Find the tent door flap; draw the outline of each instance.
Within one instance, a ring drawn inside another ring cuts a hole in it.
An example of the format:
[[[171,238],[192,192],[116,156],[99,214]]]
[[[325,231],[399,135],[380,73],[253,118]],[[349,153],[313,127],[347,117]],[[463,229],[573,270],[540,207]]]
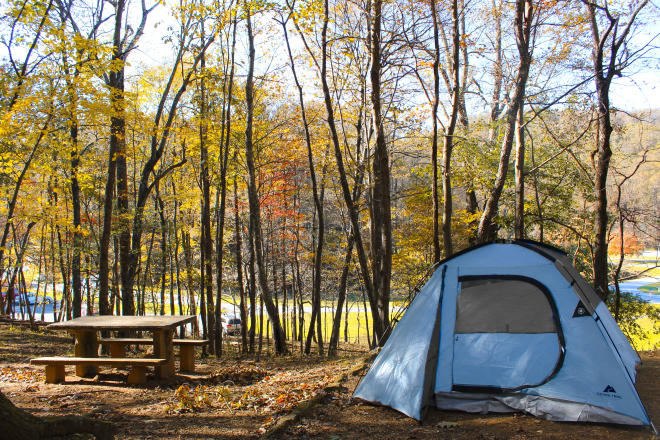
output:
[[[518,276],[491,275],[487,276],[467,276],[459,278],[453,346],[453,389],[464,391],[481,391],[485,389],[507,391],[538,386],[551,378],[557,371],[563,358],[563,338],[554,303],[547,288],[535,280]]]

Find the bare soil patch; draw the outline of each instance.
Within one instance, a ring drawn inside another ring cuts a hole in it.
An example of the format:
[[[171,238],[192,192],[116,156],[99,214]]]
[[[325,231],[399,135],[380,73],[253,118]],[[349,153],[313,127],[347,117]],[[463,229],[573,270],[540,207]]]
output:
[[[364,353],[357,352],[332,360],[294,355],[286,357],[263,356],[259,359],[232,355],[218,360],[211,358],[197,360],[198,372],[165,382],[150,378],[146,386],[130,386],[125,383],[126,371],[119,369],[106,370],[94,379],[80,379],[73,374],[73,367],[68,367],[66,384],[44,384],[42,368],[29,366],[29,359],[36,356],[71,353],[73,345],[71,338],[63,333],[37,332],[0,325],[0,388],[16,405],[37,415],[85,415],[114,422],[118,428],[118,439],[218,439],[259,438],[281,417],[287,415],[297,404],[322,396],[320,402],[279,436],[287,438],[358,439],[413,439],[436,438],[461,439],[655,439],[648,429],[617,426],[550,422],[521,414],[505,415],[484,415],[432,410],[421,424],[393,410],[353,400],[350,396],[359,379],[348,374]],[[660,421],[660,351],[641,353],[644,364],[638,375],[638,391],[653,421]],[[326,387],[347,374],[348,378],[341,388],[326,392]]]

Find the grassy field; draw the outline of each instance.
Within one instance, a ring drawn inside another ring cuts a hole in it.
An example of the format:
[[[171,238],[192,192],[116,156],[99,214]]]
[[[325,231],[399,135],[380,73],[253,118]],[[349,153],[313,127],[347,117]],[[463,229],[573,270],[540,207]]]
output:
[[[648,339],[641,339],[633,338],[632,341],[636,349],[642,351],[655,349],[660,348],[660,332],[654,331],[653,322],[648,318],[642,318],[637,321],[648,336]]]
[[[340,342],[345,340],[345,335],[346,323],[348,324],[347,341],[351,343],[356,343],[364,345],[368,345],[368,335],[371,336],[371,328],[367,329],[364,311],[357,312],[350,309],[355,310],[358,303],[349,304],[349,309],[348,319],[346,322],[344,313],[342,313],[342,320],[340,328]],[[640,351],[652,350],[660,347],[660,333],[654,331],[654,326],[652,321],[647,318],[641,318],[638,322],[648,337],[643,339],[633,337],[632,341],[636,349]],[[330,312],[322,313],[323,340],[327,343],[330,337],[332,326],[332,315]],[[305,312],[305,334],[306,334],[310,319],[310,314]],[[291,335],[291,316],[288,316],[288,324],[287,331],[290,338]],[[371,317],[369,312],[368,321],[371,327]],[[265,333],[267,328],[265,324],[264,331]],[[260,323],[257,319],[257,327]]]
[[[348,320],[345,314],[345,306],[343,309],[339,335],[340,335],[340,342],[347,342],[367,346],[371,333],[371,314],[368,309],[365,317],[363,302],[350,301],[349,306]],[[653,322],[647,318],[641,318],[638,322],[648,337],[642,339],[633,337],[632,341],[637,350],[651,350],[660,348],[660,333],[654,331]],[[326,346],[331,336],[333,314],[327,311],[321,313],[323,339]],[[222,311],[224,315],[234,315],[234,305],[231,298],[223,298]],[[290,308],[286,318],[286,326],[287,338],[291,339],[293,335],[292,311]],[[306,336],[312,313],[305,312],[304,317],[304,333]],[[264,337],[270,337],[270,330],[267,315],[263,326],[264,332]],[[147,313],[154,313],[155,307],[150,303],[146,304]],[[329,309],[334,305],[328,301],[322,301],[322,307]],[[170,314],[169,302],[165,307],[165,313]],[[392,302],[392,308],[396,309],[400,302]],[[257,315],[257,329],[260,328],[259,315]],[[236,304],[236,315],[238,316],[238,304]],[[176,306],[175,314],[179,312]],[[298,321],[295,326],[298,327]]]

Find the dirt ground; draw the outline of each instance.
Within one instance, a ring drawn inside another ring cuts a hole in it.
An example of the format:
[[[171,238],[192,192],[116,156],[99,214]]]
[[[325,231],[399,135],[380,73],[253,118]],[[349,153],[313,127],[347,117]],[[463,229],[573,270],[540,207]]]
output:
[[[66,384],[44,384],[42,367],[30,367],[29,359],[36,356],[72,354],[72,339],[64,333],[38,332],[0,325],[0,390],[18,406],[37,415],[85,415],[114,422],[118,429],[117,439],[229,439],[258,438],[297,405],[320,394],[322,401],[289,427],[277,438],[362,439],[417,439],[436,438],[459,439],[648,439],[657,438],[647,429],[620,426],[550,422],[522,414],[502,415],[476,415],[450,411],[431,410],[422,424],[388,408],[374,406],[350,399],[359,378],[347,374],[364,354],[351,351],[334,360],[298,356],[250,358],[233,355],[218,361],[211,358],[197,359],[198,372],[165,382],[150,378],[146,386],[130,386],[125,383],[126,371],[119,369],[105,370],[94,379],[81,379],[74,375],[73,367],[68,367]],[[639,371],[637,388],[652,420],[660,422],[660,351],[641,353],[644,364]],[[326,393],[325,388],[343,376],[348,377],[339,390]]]

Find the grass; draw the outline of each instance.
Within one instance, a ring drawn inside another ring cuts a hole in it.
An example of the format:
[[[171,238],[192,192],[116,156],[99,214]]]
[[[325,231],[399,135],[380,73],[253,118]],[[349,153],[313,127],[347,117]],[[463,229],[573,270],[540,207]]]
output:
[[[362,301],[349,301],[349,307],[348,320],[345,316],[345,307],[343,311],[339,334],[340,342],[345,341],[345,334],[348,342],[367,346],[371,331],[372,320],[370,310],[365,317]],[[633,338],[632,342],[638,350],[649,350],[660,347],[660,334],[654,330],[653,322],[648,318],[641,318],[639,323],[643,330],[647,334],[647,338]],[[323,338],[326,347],[331,335],[333,314],[329,312],[322,312],[321,317]],[[223,297],[223,314],[233,315],[233,301],[231,297]],[[286,319],[287,338],[292,339],[293,335],[292,326],[292,310],[290,307]],[[304,333],[306,336],[311,317],[311,313],[304,313]],[[149,301],[145,306],[147,313],[157,313],[157,307]],[[271,333],[268,323],[267,316],[263,316],[266,320],[263,327],[265,336]],[[333,302],[324,300],[321,305],[328,308],[332,307]],[[169,300],[166,298],[165,309],[165,314],[170,314]],[[401,302],[392,302],[391,309],[397,307]],[[257,330],[260,326],[260,316],[257,314]],[[175,304],[175,314],[179,313],[178,305]],[[149,294],[146,299],[151,299]],[[653,286],[660,284],[655,282]]]
[[[660,347],[660,332],[655,331],[654,324],[652,320],[646,317],[640,318],[637,322],[641,327],[643,331],[647,334],[648,339],[635,338],[634,336],[632,339],[633,346],[640,351],[652,350],[656,349]]]

